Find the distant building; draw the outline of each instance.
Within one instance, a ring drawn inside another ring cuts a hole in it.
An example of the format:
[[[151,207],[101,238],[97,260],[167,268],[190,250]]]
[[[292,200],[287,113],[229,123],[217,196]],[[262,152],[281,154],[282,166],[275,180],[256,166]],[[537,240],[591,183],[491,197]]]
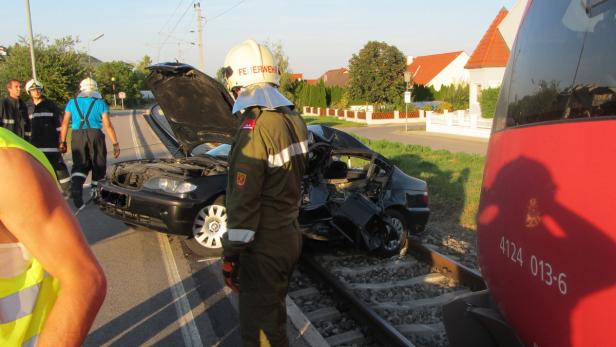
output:
[[[300,81],[300,82],[304,80],[303,75],[303,73],[293,73],[291,77],[292,81]]]
[[[338,69],[334,69],[326,71],[319,79],[323,81],[326,86],[330,87],[335,86],[342,87],[346,87],[349,79],[349,73],[348,69],[344,68],[340,68]]]
[[[502,82],[512,46],[525,10],[529,0],[518,0],[510,12],[503,7],[494,19],[471,55],[465,67],[469,72],[469,104],[471,112],[476,113],[481,113],[478,100],[482,89],[499,87]]]
[[[469,58],[468,54],[462,51],[451,52],[429,55],[413,57],[408,56],[407,63],[407,69],[413,76],[413,83],[426,86],[431,86],[440,91],[441,86],[468,82],[469,76],[468,70],[464,68]]]

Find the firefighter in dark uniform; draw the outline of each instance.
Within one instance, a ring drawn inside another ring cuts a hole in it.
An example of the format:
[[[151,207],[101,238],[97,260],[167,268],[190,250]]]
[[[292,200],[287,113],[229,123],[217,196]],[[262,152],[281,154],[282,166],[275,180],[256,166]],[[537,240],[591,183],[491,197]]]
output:
[[[29,141],[30,137],[30,122],[28,117],[28,113],[26,105],[20,98],[21,90],[21,83],[17,80],[12,79],[7,82],[6,87],[8,94],[8,96],[1,101],[0,108],[1,126],[11,131],[21,137]]]
[[[305,170],[308,150],[306,124],[298,113],[293,110],[293,104],[276,89],[280,77],[272,55],[268,48],[249,40],[233,48],[228,54],[225,61],[227,86],[236,96],[233,113],[243,110],[243,119],[230,153],[226,204],[228,219],[227,232],[223,238],[223,272],[226,284],[239,293],[240,325],[241,335],[245,346],[287,346],[285,297],[287,293],[289,279],[301,252],[301,234],[297,223],[301,194],[301,182]]]
[[[30,142],[42,152],[43,152],[54,168],[57,178],[65,197],[69,195],[71,178],[58,147],[60,128],[62,121],[63,112],[55,103],[44,96],[43,93],[44,88],[42,83],[33,79],[26,83],[26,90],[32,99],[26,103],[28,111],[31,127],[31,138]]]
[[[72,183],[71,188],[71,197],[75,206],[79,211],[85,207],[83,199],[83,185],[91,169],[92,172],[92,191],[94,192],[99,180],[104,178],[106,170],[106,147],[105,136],[101,129],[104,127],[113,144],[114,157],[119,157],[120,149],[115,131],[110,119],[108,107],[98,91],[97,84],[93,79],[87,78],[80,82],[80,93],[76,98],[72,99],[67,103],[61,129],[59,149],[66,153],[66,138],[70,120],[72,129],[71,150],[73,164],[71,174]]]

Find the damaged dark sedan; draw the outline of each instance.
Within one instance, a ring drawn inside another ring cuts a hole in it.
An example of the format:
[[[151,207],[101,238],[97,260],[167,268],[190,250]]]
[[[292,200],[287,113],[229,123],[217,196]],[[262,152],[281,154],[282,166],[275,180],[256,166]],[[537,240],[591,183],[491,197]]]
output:
[[[109,169],[106,180],[99,185],[96,203],[103,212],[130,225],[141,226],[168,233],[187,236],[186,245],[195,253],[205,256],[219,256],[222,250],[221,238],[226,231],[226,212],[224,201],[227,178],[227,159],[233,136],[240,126],[239,117],[230,113],[234,102],[222,85],[210,77],[187,65],[179,64],[159,64],[151,67],[147,82],[158,103],[147,117],[153,128],[175,157],[169,159],[135,160],[118,163]],[[322,125],[309,125],[309,162],[303,185],[303,197],[299,219],[305,237],[320,241],[347,240],[361,247],[382,255],[396,254],[404,247],[407,235],[423,231],[429,216],[427,184],[423,181],[405,174],[388,160],[345,132]]]

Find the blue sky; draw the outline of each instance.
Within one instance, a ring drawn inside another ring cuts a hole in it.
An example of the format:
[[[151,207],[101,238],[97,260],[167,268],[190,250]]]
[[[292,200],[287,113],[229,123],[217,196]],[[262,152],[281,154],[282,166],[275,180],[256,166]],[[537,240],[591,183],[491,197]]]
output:
[[[352,54],[356,53],[370,40],[383,41],[396,46],[406,55],[420,55],[461,50],[470,54],[501,7],[511,8],[516,0],[434,0],[430,1],[406,0],[382,0],[378,1],[356,0],[204,0],[200,2],[204,19],[204,42],[206,73],[213,74],[222,65],[228,49],[249,37],[258,41],[280,42],[289,58],[292,72],[302,72],[306,78],[316,78],[326,70],[346,66]],[[90,44],[91,54],[104,61],[121,60],[132,62],[138,61],[146,54],[151,56],[155,62],[174,60],[179,56],[186,62],[198,67],[199,59],[197,46],[189,44],[197,41],[195,12],[191,0],[112,0],[106,1],[30,0],[34,34],[43,34],[52,39],[69,35],[79,37],[78,49],[87,50],[88,41],[102,32],[104,37]],[[3,0],[0,16],[0,45],[9,46],[27,34],[25,2],[21,0]]]

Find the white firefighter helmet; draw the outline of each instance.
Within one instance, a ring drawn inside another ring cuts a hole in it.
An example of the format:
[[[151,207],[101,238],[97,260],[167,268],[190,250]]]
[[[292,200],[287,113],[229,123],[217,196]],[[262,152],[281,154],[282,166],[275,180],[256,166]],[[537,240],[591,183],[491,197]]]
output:
[[[254,84],[269,83],[279,86],[280,80],[279,68],[275,63],[274,58],[271,52],[266,46],[259,44],[253,40],[249,39],[234,47],[227,53],[224,64],[225,70],[226,87],[230,90],[236,87],[247,87]]]
[[[91,78],[88,77],[80,82],[80,91],[83,92],[96,92],[98,89],[97,82]]]
[[[34,79],[30,79],[26,84],[26,91],[28,92],[33,89],[38,89],[41,91],[44,89],[43,84],[39,81]]]

